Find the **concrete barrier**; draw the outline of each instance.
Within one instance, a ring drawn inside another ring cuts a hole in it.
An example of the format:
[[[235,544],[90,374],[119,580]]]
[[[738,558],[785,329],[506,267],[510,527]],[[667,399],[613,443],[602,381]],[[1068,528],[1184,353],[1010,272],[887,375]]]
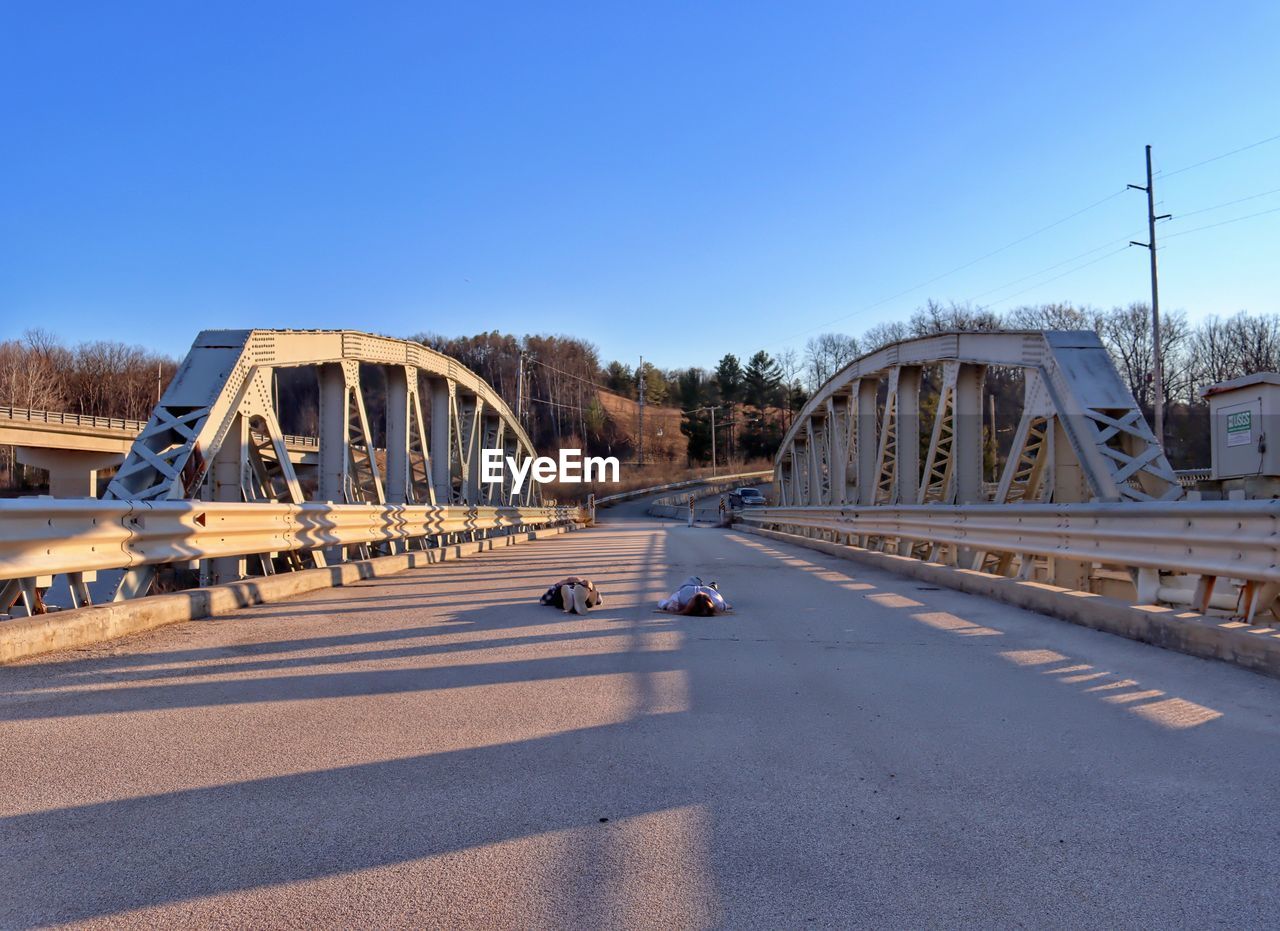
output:
[[[1133,605],[1109,597],[940,564],[772,530],[735,523],[734,529],[773,540],[791,543],[915,579],[985,597],[1083,626],[1203,658],[1221,660],[1274,677],[1280,677],[1280,630],[1158,605]]]
[[[54,613],[0,623],[0,665],[50,652],[92,646],[173,623],[223,615],[251,606],[275,602],[318,589],[343,586],[518,543],[540,539],[565,532],[566,527],[554,527],[491,538],[319,568],[241,580],[237,582]]]

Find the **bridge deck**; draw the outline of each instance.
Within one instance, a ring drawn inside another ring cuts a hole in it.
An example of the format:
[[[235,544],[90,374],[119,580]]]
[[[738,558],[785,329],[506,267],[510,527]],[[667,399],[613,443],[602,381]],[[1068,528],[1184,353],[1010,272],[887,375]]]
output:
[[[746,535],[617,517],[600,529],[154,633],[116,646],[0,669],[0,927],[67,921],[299,925],[742,927],[1100,924],[1104,925],[1275,924],[1280,918],[1272,860],[1280,819],[1267,794],[1280,764],[1280,682],[1086,630]],[[692,572],[718,578],[739,612],[725,619],[669,618],[652,609],[673,582]],[[596,577],[608,601],[584,620],[535,605],[536,593],[565,571]]]

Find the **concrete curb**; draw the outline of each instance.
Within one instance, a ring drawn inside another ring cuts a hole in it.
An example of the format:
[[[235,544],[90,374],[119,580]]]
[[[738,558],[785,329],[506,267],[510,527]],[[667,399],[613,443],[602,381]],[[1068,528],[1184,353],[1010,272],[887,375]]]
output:
[[[89,646],[174,623],[229,614],[244,607],[281,601],[299,594],[330,587],[338,587],[501,547],[557,535],[574,528],[552,527],[481,540],[336,565],[331,567],[253,578],[211,587],[94,606],[0,623],[0,666],[44,653]]]
[[[1175,608],[1153,605],[1135,606],[1109,597],[938,564],[787,533],[737,524],[735,530],[801,546],[905,576],[981,596],[1097,630],[1203,658],[1221,660],[1274,677],[1280,677],[1280,630],[1267,627],[1258,627]]]

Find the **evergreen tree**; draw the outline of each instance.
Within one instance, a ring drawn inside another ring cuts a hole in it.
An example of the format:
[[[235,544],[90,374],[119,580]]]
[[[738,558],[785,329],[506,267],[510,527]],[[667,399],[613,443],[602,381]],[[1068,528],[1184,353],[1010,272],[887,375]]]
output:
[[[718,364],[715,375],[715,380],[720,400],[729,409],[741,399],[743,387],[743,372],[738,358],[731,353],[725,355]]]
[[[668,386],[666,377],[650,363],[646,362],[643,366],[643,371],[637,368],[636,377],[637,383],[642,376],[645,380],[646,396],[646,404],[662,405],[667,401],[668,393]]]
[[[615,359],[606,368],[604,372],[605,378],[604,385],[610,391],[624,397],[634,398],[636,383],[629,368]]]
[[[767,352],[762,350],[755,353],[749,361],[743,379],[743,401],[758,411],[763,411],[767,408],[776,405],[782,384],[782,374],[777,362],[773,360]]]
[[[736,404],[741,400],[744,385],[742,368],[737,357],[730,353],[723,356],[717,367],[715,379],[723,412],[720,419],[728,425],[725,445],[725,459],[733,457],[737,450],[735,431],[733,424]]]

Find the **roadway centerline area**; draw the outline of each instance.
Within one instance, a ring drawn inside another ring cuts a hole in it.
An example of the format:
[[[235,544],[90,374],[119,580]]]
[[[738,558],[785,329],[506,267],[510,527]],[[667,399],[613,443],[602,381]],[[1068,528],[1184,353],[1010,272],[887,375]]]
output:
[[[512,927],[814,927],[1276,924],[1272,859],[1280,821],[1265,793],[1280,766],[1279,682],[747,534],[643,518],[635,505],[603,513],[601,527],[133,637],[102,648],[52,655],[0,670],[0,928],[51,924]],[[656,601],[690,573],[717,580],[736,613],[720,618],[671,617],[655,611]],[[593,578],[606,602],[584,618],[537,605],[538,594],[569,573]]]

